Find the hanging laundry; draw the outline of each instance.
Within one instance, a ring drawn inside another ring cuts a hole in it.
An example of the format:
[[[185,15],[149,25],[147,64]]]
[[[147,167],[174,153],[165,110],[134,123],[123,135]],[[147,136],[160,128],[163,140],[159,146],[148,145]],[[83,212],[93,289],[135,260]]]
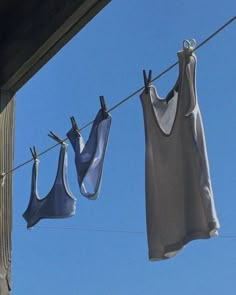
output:
[[[149,84],[140,96],[144,115],[146,150],[146,173],[145,177],[146,195],[146,215],[149,255],[151,261],[167,259],[175,255],[190,241],[196,239],[205,239],[218,234],[219,223],[215,208],[211,183],[203,125],[196,92],[196,57],[192,50],[191,42],[186,41],[182,51],[178,52],[179,64],[179,73],[177,81],[174,87],[164,99],[159,96],[155,87]]]
[[[34,162],[32,172],[32,176],[31,191],[30,200],[27,209],[23,215],[23,216],[27,223],[27,228],[31,228],[39,221],[44,218],[64,218],[73,216],[75,214],[76,204],[76,199],[70,191],[67,181],[67,149],[68,145],[62,141],[60,141],[61,145],[57,173],[54,183],[52,188],[48,194],[45,198],[39,198],[37,185],[39,161],[36,151],[33,152]],[[52,137],[55,135],[49,135]]]
[[[73,127],[71,129],[67,134],[67,136],[71,143],[74,149],[75,153],[75,163],[77,172],[77,176],[81,194],[91,200],[97,199],[99,192],[100,185],[102,176],[103,166],[109,134],[111,123],[111,116],[105,111],[102,108],[97,114],[92,127],[88,140],[85,145],[81,133],[80,135],[79,129],[73,117],[72,118]]]

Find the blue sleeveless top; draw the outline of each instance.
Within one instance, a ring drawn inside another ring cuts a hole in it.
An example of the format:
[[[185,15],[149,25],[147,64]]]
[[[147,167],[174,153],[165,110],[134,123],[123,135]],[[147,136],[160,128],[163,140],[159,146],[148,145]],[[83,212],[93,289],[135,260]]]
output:
[[[32,170],[32,179],[30,200],[27,208],[23,215],[23,216],[27,223],[27,228],[33,227],[40,219],[47,218],[64,218],[72,216],[75,214],[76,204],[76,199],[70,191],[68,187],[67,180],[67,144],[62,142],[61,146],[57,174],[52,188],[48,194],[45,198],[40,199],[38,195],[37,182],[38,175],[39,159],[35,158]]]
[[[77,172],[77,176],[81,194],[86,197],[93,200],[97,198],[99,191],[102,176],[103,166],[109,134],[111,123],[111,116],[107,113],[105,117],[101,109],[97,114],[92,126],[88,141],[84,145],[84,141],[78,129],[72,127],[67,134],[68,138],[72,145],[75,152],[75,163]]]

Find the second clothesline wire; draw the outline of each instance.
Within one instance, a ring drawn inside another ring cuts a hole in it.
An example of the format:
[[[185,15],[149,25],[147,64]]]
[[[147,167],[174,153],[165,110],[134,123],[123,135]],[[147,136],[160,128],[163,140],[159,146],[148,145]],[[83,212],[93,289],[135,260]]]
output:
[[[120,233],[140,234],[144,234],[146,232],[144,231],[122,230],[117,230],[97,229],[93,229],[76,227],[43,226],[37,226],[37,228],[52,229],[78,230],[83,231],[109,232]],[[236,16],[232,18],[223,25],[203,41],[197,46],[192,50],[195,51],[204,45],[215,36],[234,21],[236,20]],[[115,105],[108,110],[108,112],[111,112],[136,95],[140,92],[146,87],[142,86],[134,92],[125,98],[120,101]],[[160,78],[169,71],[176,66],[179,62],[177,61],[150,81],[153,82]],[[35,159],[32,158],[15,167],[11,170],[3,174],[5,176],[15,171],[29,163]],[[61,144],[59,143],[58,143],[38,154],[40,156],[48,152]],[[236,235],[221,235],[217,237],[220,238],[236,238]],[[83,126],[80,130],[81,131],[86,128],[92,124],[93,124],[93,121],[90,121],[90,122]],[[20,224],[14,226],[18,227],[24,227],[24,225],[18,225]],[[65,141],[69,138],[65,138],[64,141]]]
[[[133,234],[146,234],[146,231],[135,230],[131,230],[113,229],[93,228],[84,228],[76,226],[51,226],[37,225],[36,228],[39,229],[52,229],[65,230],[82,231],[95,232],[114,233]],[[220,236],[215,236],[218,238],[236,238],[236,235],[218,235]],[[25,228],[25,225],[22,224],[18,224],[14,226],[16,227],[20,227]]]

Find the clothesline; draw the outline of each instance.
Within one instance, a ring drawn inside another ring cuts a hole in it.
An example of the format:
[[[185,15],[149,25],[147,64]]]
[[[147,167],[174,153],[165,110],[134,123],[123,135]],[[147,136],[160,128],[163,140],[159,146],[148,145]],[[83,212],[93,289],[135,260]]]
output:
[[[76,226],[43,226],[37,225],[36,227],[40,229],[40,228],[45,229],[71,230],[84,231],[101,232],[114,233],[118,233],[135,234],[146,234],[146,231],[134,230],[118,230],[112,229],[94,228],[84,228]],[[236,235],[220,235],[216,237],[219,238],[236,238]],[[25,229],[25,225],[16,224],[15,227],[24,227]]]
[[[197,46],[192,50],[195,51],[204,45],[215,36],[234,21],[236,20],[236,16],[232,18],[223,25],[208,37],[204,40]],[[133,97],[140,92],[146,87],[142,86],[134,92],[125,98],[120,101],[115,105],[108,110],[108,112],[111,112]],[[160,78],[169,71],[176,66],[179,62],[177,61],[151,80],[151,82],[153,82]],[[3,174],[4,177],[9,174],[12,173],[17,170],[34,160],[32,157],[31,159],[30,159],[15,167],[11,170],[4,173]],[[61,143],[56,143],[58,144],[53,145],[47,149],[42,152],[37,155],[41,156],[58,146]],[[92,124],[94,124],[92,120],[85,125],[81,128],[78,130],[81,131],[86,128]],[[67,142],[68,138],[67,138],[66,138],[62,140]]]

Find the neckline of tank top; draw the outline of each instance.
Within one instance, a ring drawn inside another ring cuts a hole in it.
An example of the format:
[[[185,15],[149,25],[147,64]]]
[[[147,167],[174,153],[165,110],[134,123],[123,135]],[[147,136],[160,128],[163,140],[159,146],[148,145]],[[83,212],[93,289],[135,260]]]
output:
[[[162,104],[166,104],[167,107],[169,105],[168,104],[172,99],[176,97],[176,91],[177,93],[177,104],[176,108],[173,122],[170,130],[167,134],[161,127],[157,117],[155,111],[152,106],[152,112],[155,117],[158,128],[162,134],[166,137],[170,137],[173,131],[175,125],[178,112],[179,108],[179,97],[180,87],[179,83],[181,82],[182,78],[182,69],[183,63],[186,64],[186,60],[189,56],[193,55],[196,61],[196,57],[194,53],[188,49],[184,50],[177,51],[177,55],[179,60],[179,71],[178,76],[176,82],[174,86],[168,93],[165,98],[162,99],[158,94],[157,90],[155,86],[151,84],[148,86],[149,90],[148,94],[146,94],[144,90],[140,96],[141,96],[145,95],[149,96],[152,103],[153,105],[153,101],[151,98],[151,94],[150,89],[152,88],[153,89],[157,99],[158,103]],[[171,96],[170,98],[168,97]]]
[[[95,128],[99,126],[98,125],[104,121],[112,119],[111,118],[111,116],[109,112],[108,111],[105,117],[102,112],[103,112],[101,108],[97,113],[95,118],[92,122],[92,126],[90,131]],[[73,131],[74,132],[80,137],[83,138],[81,131],[78,127],[78,129],[73,127],[67,132],[67,136],[68,134],[68,133]],[[90,137],[88,136],[88,138],[86,142],[84,144],[86,145],[89,140]],[[91,131],[90,133],[89,135],[91,135]]]
[[[196,57],[194,53],[188,49],[184,49],[177,52],[179,63],[178,73],[176,81],[173,87],[168,91],[166,96],[162,97],[159,95],[158,91],[158,87],[155,86],[151,84],[147,87],[151,88],[151,87],[155,89],[155,92],[159,103],[166,104],[168,104],[171,100],[171,99],[175,97],[175,93],[176,91],[179,95],[179,85],[182,72],[183,61],[185,63],[189,56],[194,55],[192,56]]]
[[[34,196],[37,200],[38,201],[44,201],[46,200],[56,184],[58,177],[61,177],[63,186],[68,197],[75,201],[76,201],[76,199],[73,194],[70,190],[68,186],[67,179],[66,174],[67,176],[67,166],[65,162],[66,160],[66,156],[68,145],[68,144],[64,142],[62,143],[61,144],[61,148],[60,148],[58,164],[56,172],[56,175],[50,190],[49,191],[46,195],[45,197],[39,197],[39,194],[37,189],[38,173],[38,169],[40,161],[37,157],[34,161],[35,176],[35,180],[34,178],[36,189],[36,193]],[[61,173],[62,173],[62,175],[58,174]],[[61,165],[63,166],[61,169]]]
[[[179,96],[178,92],[175,92],[172,98],[168,103],[165,101],[161,102],[158,98],[157,96],[156,89],[153,85],[152,88],[154,91],[154,93],[152,93],[156,96],[154,100],[152,97],[154,97],[153,96],[150,88],[148,96],[150,97],[150,100],[152,107],[151,107],[153,115],[154,115],[156,124],[157,124],[158,128],[163,135],[167,137],[171,136],[173,130],[175,125],[176,120],[179,107]],[[166,108],[166,111],[168,111],[170,106],[172,102],[175,103],[176,103],[175,108],[173,119],[172,124],[171,122],[171,127],[168,132],[166,132],[164,127],[160,127],[162,126],[161,119],[157,110],[156,112],[153,106],[155,104],[155,100],[156,99],[157,99],[157,103],[159,103],[159,109],[162,106]],[[173,100],[174,98],[175,100],[175,101]]]

